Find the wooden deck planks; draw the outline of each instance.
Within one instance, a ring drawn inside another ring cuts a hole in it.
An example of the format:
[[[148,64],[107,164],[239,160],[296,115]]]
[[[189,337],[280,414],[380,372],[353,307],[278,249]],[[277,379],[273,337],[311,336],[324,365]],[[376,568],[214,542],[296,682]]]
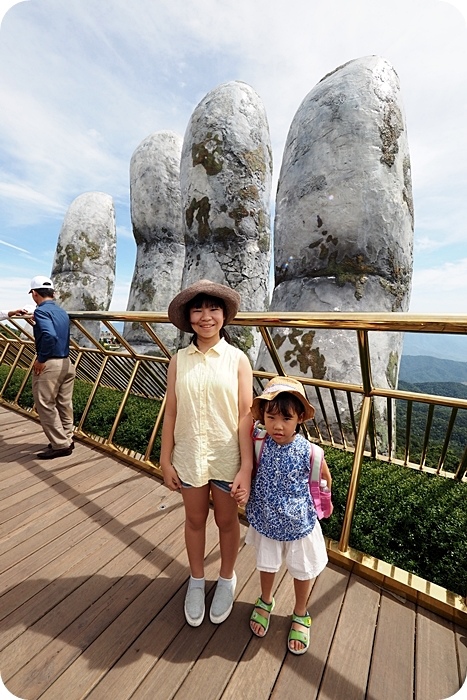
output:
[[[415,683],[415,700],[441,700],[449,698],[458,691],[461,683],[456,650],[456,640],[452,623],[442,619],[429,611],[419,608],[417,612],[416,645],[417,651],[415,669],[416,674]]]
[[[370,582],[351,576],[342,607],[327,662],[322,684],[318,698],[334,697],[349,700],[363,700],[366,696],[366,689],[372,655],[374,637],[380,599],[380,591]]]
[[[277,700],[287,697],[287,692],[293,692],[294,697],[306,696],[308,700],[315,700],[318,695],[334,635],[341,611],[349,580],[349,572],[330,564],[318,578],[313,587],[308,607],[313,619],[311,631],[310,651],[303,657],[297,657],[288,654],[272,694],[272,699]]]
[[[414,605],[408,601],[404,603],[385,592],[381,598],[381,603],[376,632],[368,689],[368,694],[371,700],[386,700],[390,688],[393,698],[412,698],[414,685],[415,630],[416,616]]]
[[[45,443],[39,424],[0,405],[0,673],[9,690],[20,698],[54,700],[86,698],[93,700],[168,700],[205,700],[243,698],[283,700],[296,696],[314,700],[440,700],[456,693],[465,677],[467,650],[465,630],[411,604],[404,603],[361,578],[330,564],[314,584],[309,606],[313,621],[310,651],[302,657],[291,656],[285,648],[294,594],[290,576],[282,570],[277,578],[276,605],[268,635],[260,640],[250,633],[248,619],[260,588],[251,547],[242,546],[237,562],[237,600],[230,618],[218,627],[209,622],[208,612],[219,564],[217,533],[213,524],[208,528],[207,557],[207,613],[205,622],[196,630],[186,625],[182,611],[188,571],[183,532],[183,508],[179,494],[169,492],[154,478],[78,442],[71,456],[43,464],[34,455]]]

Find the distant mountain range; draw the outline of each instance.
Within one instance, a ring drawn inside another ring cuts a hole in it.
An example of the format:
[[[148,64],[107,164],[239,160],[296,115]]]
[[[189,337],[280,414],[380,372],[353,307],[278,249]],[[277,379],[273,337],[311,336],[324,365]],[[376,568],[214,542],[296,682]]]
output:
[[[403,355],[417,356],[420,355],[460,362],[467,362],[467,336],[461,335],[449,335],[425,333],[404,333]]]
[[[423,355],[414,356],[408,355],[402,355],[399,376],[399,380],[413,384],[426,383],[467,383],[467,362],[460,362]]]
[[[452,335],[405,333],[399,376],[400,381],[414,384],[423,383],[467,383],[467,336],[457,335]]]

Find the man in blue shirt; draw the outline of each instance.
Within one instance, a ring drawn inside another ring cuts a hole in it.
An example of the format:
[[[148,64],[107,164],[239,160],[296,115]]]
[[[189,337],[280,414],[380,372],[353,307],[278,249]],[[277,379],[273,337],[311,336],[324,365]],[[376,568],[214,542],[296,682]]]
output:
[[[69,358],[70,322],[67,312],[54,302],[54,287],[51,279],[38,275],[31,281],[30,292],[34,301],[37,305],[34,312],[34,336],[37,356],[33,366],[32,390],[36,409],[43,429],[49,441],[47,449],[36,456],[41,459],[50,459],[71,454],[74,448],[73,435],[73,408],[72,401],[75,369]]]

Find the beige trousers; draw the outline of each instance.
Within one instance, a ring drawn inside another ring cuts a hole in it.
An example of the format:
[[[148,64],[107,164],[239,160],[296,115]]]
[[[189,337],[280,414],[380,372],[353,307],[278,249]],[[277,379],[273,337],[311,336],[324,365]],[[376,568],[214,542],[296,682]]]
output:
[[[53,449],[61,449],[70,446],[73,436],[73,409],[72,400],[75,375],[75,368],[69,358],[62,358],[58,359],[50,359],[46,361],[44,370],[38,375],[32,375],[32,389],[36,410],[39,416],[42,428]]]

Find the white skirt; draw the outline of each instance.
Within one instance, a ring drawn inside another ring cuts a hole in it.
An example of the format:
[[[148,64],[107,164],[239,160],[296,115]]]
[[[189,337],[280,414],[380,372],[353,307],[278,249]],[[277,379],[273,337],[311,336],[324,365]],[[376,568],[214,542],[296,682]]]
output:
[[[245,538],[246,544],[252,545],[256,548],[257,570],[275,574],[280,568],[284,560],[291,577],[300,580],[308,580],[316,577],[327,566],[328,558],[325,543],[320,524],[317,520],[312,532],[302,539],[284,542],[268,538],[256,531],[254,527],[250,525]]]

